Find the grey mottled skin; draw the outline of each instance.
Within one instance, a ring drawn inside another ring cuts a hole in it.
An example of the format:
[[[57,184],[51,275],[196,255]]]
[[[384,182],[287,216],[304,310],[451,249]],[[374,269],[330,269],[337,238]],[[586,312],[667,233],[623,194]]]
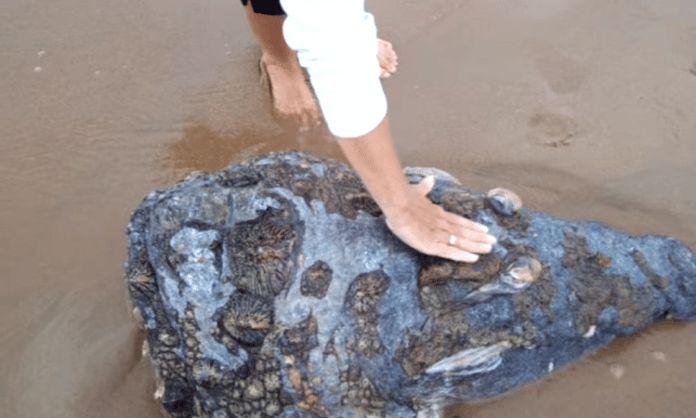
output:
[[[621,335],[634,334],[660,318],[691,319],[696,315],[696,256],[683,244],[670,238],[621,234],[602,224],[569,221],[523,210],[516,212],[505,198],[493,203],[486,195],[466,189],[442,171],[429,198],[452,211],[487,225],[499,241],[492,252],[470,266],[416,253],[390,234],[379,211],[354,172],[342,164],[301,153],[279,153],[260,157],[215,173],[197,173],[170,189],[151,192],[135,212],[128,227],[129,251],[127,282],[133,306],[147,333],[147,349],[156,370],[158,385],[155,395],[171,417],[435,417],[444,404],[490,398],[540,378],[580,360]],[[427,170],[406,171],[415,183]]]

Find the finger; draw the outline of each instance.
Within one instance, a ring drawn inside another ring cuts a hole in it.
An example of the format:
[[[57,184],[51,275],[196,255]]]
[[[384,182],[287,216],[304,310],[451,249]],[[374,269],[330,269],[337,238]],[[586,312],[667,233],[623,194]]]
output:
[[[435,247],[435,251],[433,255],[457,261],[471,263],[475,262],[479,259],[478,255],[461,249],[457,247],[446,244],[439,244]]]
[[[431,175],[432,176],[427,176],[420,181],[417,185],[413,186],[413,189],[418,195],[425,196],[433,189],[435,182],[435,177]]]
[[[453,227],[462,228],[474,231],[478,231],[486,233],[489,231],[488,227],[482,224],[473,221],[464,217],[455,214],[450,212],[444,211],[443,217],[446,222]]]
[[[492,248],[492,244],[485,242],[478,242],[469,240],[465,238],[459,237],[455,235],[450,235],[447,244],[470,253],[477,254],[486,254],[491,252]]]
[[[443,230],[447,235],[447,237],[454,236],[464,241],[475,243],[495,245],[497,241],[495,237],[487,232],[488,228],[485,226],[461,217],[445,212],[446,218],[438,223],[439,229]]]
[[[472,243],[493,245],[497,243],[497,239],[492,235],[481,231],[463,228],[456,229],[449,229],[449,235],[453,235],[463,241]]]

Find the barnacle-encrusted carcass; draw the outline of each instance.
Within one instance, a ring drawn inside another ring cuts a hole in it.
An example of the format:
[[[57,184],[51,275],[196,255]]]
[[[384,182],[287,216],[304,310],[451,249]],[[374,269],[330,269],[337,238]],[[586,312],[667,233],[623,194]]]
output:
[[[171,417],[436,417],[444,404],[490,398],[545,376],[588,355],[620,335],[635,333],[659,318],[691,319],[696,313],[696,256],[677,240],[655,236],[630,236],[600,224],[561,220],[521,209],[521,201],[509,191],[496,189],[484,194],[463,188],[452,176],[435,169],[407,169],[406,174],[413,183],[434,172],[437,182],[429,197],[447,210],[485,224],[499,240],[492,252],[471,265],[415,253],[389,232],[380,211],[352,170],[340,163],[297,152],[269,154],[215,173],[196,173],[174,187],[150,193],[133,215],[128,230],[127,284],[136,317],[141,320],[147,336],[145,348],[154,365],[158,384],[155,395]]]

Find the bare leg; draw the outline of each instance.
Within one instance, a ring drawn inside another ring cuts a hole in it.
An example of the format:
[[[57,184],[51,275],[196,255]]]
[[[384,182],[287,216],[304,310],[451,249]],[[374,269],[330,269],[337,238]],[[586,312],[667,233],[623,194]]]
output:
[[[254,13],[250,1],[246,7],[246,13],[252,30],[262,48],[262,64],[265,68],[270,84],[274,107],[280,116],[295,119],[301,126],[319,122],[321,117],[318,105],[312,92],[304,77],[304,73],[297,58],[296,52],[289,48],[284,39],[282,31],[282,26],[285,16],[271,16]],[[378,49],[378,56],[381,69],[381,77],[386,78],[396,71],[397,57],[391,43],[380,39]]]
[[[246,12],[251,28],[262,48],[262,63],[265,67],[270,81],[274,107],[280,116],[295,119],[301,125],[320,122],[320,112],[315,98],[304,77],[304,73],[300,65],[295,52],[289,48],[283,37],[282,26],[285,16],[271,16],[254,13],[250,1],[246,7]]]

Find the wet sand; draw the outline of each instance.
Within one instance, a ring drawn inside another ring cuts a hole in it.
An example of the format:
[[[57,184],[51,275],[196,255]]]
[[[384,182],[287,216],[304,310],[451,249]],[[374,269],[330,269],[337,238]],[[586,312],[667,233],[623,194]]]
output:
[[[272,117],[266,92],[259,86],[257,64],[260,54],[238,1],[162,1],[13,0],[0,7],[0,133],[0,216],[2,283],[0,294],[0,415],[11,417],[157,417],[151,372],[140,352],[142,336],[128,314],[122,266],[127,255],[124,228],[131,212],[150,189],[168,186],[191,171],[217,169],[253,155],[279,149],[298,148],[340,158],[338,147],[325,135],[285,131]],[[393,42],[399,56],[399,72],[385,82],[394,137],[404,165],[439,166],[479,190],[501,186],[516,190],[530,208],[569,218],[601,220],[627,232],[672,235],[696,249],[696,5],[693,1],[565,0],[479,1],[437,0],[429,2],[368,2],[368,9],[375,14],[381,37]],[[450,408],[447,417],[692,417],[696,412],[696,324],[667,323],[655,325],[636,337],[622,339],[583,362],[513,394],[481,404]]]

